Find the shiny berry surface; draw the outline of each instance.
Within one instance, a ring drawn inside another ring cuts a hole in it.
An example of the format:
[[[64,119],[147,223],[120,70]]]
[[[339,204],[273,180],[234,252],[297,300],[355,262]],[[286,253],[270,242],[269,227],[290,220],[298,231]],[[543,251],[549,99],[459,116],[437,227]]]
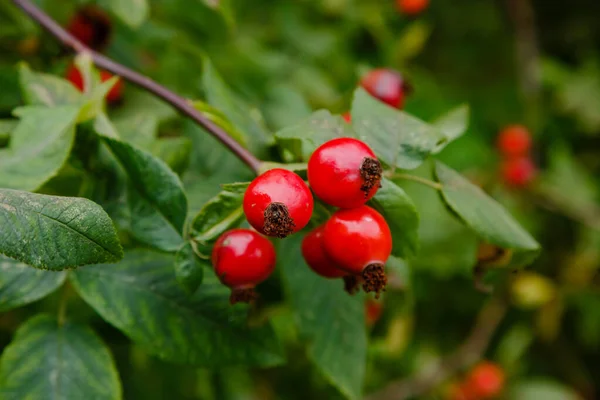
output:
[[[294,232],[301,230],[310,220],[314,204],[312,194],[304,181],[296,174],[290,171],[282,169],[272,169],[255,178],[246,190],[243,201],[243,209],[249,223],[258,231],[269,236],[282,238]]]
[[[391,253],[392,245],[391,233],[388,225],[382,215],[368,206],[362,206],[357,208],[339,210],[335,212],[325,225],[324,236],[325,252],[343,269],[354,274],[360,274],[369,264],[385,264]]]
[[[502,130],[498,136],[497,142],[497,146],[502,155],[509,157],[513,157],[526,156],[531,149],[532,143],[531,135],[528,129],[521,125],[511,125]]]
[[[338,138],[325,143],[315,150],[308,161],[308,177],[309,183],[316,196],[329,205],[342,208],[355,208],[364,204],[375,195],[380,185],[382,171],[381,166],[372,150],[362,141],[352,138]]]
[[[310,231],[304,238],[301,247],[303,257],[310,268],[317,274],[326,278],[339,278],[346,275],[348,273],[338,268],[333,260],[329,257],[325,251],[323,241],[323,236],[324,224]]]
[[[395,108],[402,108],[404,105],[406,86],[404,79],[398,72],[388,69],[376,69],[371,71],[362,78],[361,85],[364,89],[374,97]]]
[[[268,278],[275,268],[276,256],[274,247],[270,241],[256,232],[248,229],[233,229],[222,234],[213,247],[212,256],[212,263],[216,274],[223,283],[232,288],[239,288],[252,287]]]
[[[404,14],[408,15],[413,16],[417,15],[423,12],[429,5],[429,0],[397,0],[396,2],[398,10]]]
[[[501,167],[502,180],[508,185],[515,187],[524,187],[531,183],[535,178],[537,174],[537,168],[531,159],[527,157],[521,157],[517,158],[514,158],[503,160]]]

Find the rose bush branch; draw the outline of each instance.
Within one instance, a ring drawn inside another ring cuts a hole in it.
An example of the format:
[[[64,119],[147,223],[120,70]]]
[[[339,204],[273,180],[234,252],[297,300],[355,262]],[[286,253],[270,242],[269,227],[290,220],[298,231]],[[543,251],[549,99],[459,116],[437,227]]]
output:
[[[86,52],[90,54],[92,59],[96,66],[111,72],[150,92],[159,97],[196,122],[221,142],[233,153],[256,173],[258,173],[261,161],[223,130],[199,112],[184,98],[149,78],[126,67],[90,49],[68,32],[48,15],[28,0],[13,0],[14,4],[20,8],[64,45],[78,53]]]

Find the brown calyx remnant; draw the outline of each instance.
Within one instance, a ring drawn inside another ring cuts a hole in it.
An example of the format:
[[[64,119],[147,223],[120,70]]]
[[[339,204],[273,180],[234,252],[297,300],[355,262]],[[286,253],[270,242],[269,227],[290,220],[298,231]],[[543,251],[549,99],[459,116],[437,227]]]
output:
[[[285,204],[278,202],[273,202],[265,209],[263,230],[266,235],[280,238],[284,238],[291,234],[295,228],[295,224],[289,213],[287,206]]]
[[[380,296],[380,292],[384,291],[387,284],[387,277],[385,273],[385,268],[383,264],[378,263],[374,263],[369,265],[363,270],[362,275],[364,282],[362,286],[364,291],[368,293],[371,292],[376,292],[375,298],[378,299]]]
[[[356,294],[359,290],[359,277],[358,277],[354,275],[348,275],[343,277],[344,285],[344,289],[348,294],[352,295]]]
[[[374,187],[381,187],[381,181],[383,170],[380,162],[376,159],[368,157],[365,157],[361,165],[360,170],[360,174],[363,180],[363,183],[361,187],[361,191],[365,193],[366,198]]]
[[[233,288],[230,297],[230,304],[235,304],[239,302],[242,303],[250,303],[254,301],[258,298],[258,294],[255,291],[253,287],[246,287],[244,288]]]

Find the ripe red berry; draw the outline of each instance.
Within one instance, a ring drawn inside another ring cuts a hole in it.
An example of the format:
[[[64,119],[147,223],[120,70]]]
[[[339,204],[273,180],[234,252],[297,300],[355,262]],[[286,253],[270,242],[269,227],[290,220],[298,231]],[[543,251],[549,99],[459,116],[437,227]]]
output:
[[[427,8],[429,4],[429,0],[397,0],[396,3],[398,9],[404,14],[413,16],[421,13]]]
[[[383,312],[383,306],[382,302],[367,297],[365,304],[365,309],[366,325],[370,326],[374,325],[380,318]]]
[[[95,50],[102,50],[108,44],[112,31],[112,25],[109,17],[107,13],[101,9],[92,5],[88,5],[78,10],[68,23],[67,30],[80,41],[87,46]]]
[[[403,108],[405,97],[409,88],[409,87],[401,75],[396,71],[389,69],[375,69],[364,76],[361,81],[361,84],[364,89],[374,97],[395,108]]]
[[[537,173],[537,170],[535,165],[531,159],[527,157],[515,158],[507,159],[502,162],[501,168],[502,178],[507,185],[515,187],[520,187],[527,186],[535,177]]]
[[[270,241],[253,230],[247,229],[233,229],[222,234],[214,245],[212,253],[212,263],[216,274],[223,283],[232,289],[230,300],[232,304],[239,302],[249,302],[257,297],[253,287],[268,278],[275,268],[276,257],[274,247]]]
[[[79,91],[84,92],[84,85],[83,76],[75,65],[71,64],[67,70],[66,77]],[[123,83],[120,77],[108,93],[106,97],[108,103],[111,104],[118,102],[122,98]],[[108,80],[114,76],[107,71],[100,70],[100,79],[102,83]]]
[[[382,167],[372,150],[362,141],[352,138],[337,138],[329,141],[320,146],[311,156],[308,163],[308,177],[309,183],[316,196],[328,204],[342,208],[353,208],[361,206],[374,196],[380,186],[382,174]]]
[[[469,392],[477,399],[489,399],[494,398],[500,394],[503,389],[505,380],[505,375],[502,369],[498,365],[486,361],[475,366],[466,379],[465,384]]]
[[[302,229],[310,220],[314,204],[312,195],[307,185],[296,173],[283,169],[272,169],[255,178],[246,190],[243,201],[243,209],[249,223],[258,231],[268,236],[283,238]]]
[[[345,112],[347,113],[342,114],[343,119],[348,123],[351,123],[351,116],[350,112]]]
[[[521,125],[511,125],[502,130],[499,135],[497,141],[497,147],[504,156],[509,157],[517,157],[527,155],[531,148],[532,142],[531,136],[529,130],[525,127]]]
[[[449,387],[446,398],[449,400],[478,400],[470,391],[469,387],[463,383],[454,383]]]
[[[376,292],[377,299],[380,292],[384,290],[387,283],[387,278],[385,274],[385,264],[391,253],[392,241],[390,229],[383,216],[373,209],[367,206],[362,206],[357,208],[337,210],[324,226],[324,247],[326,252],[339,267],[350,273],[361,277],[364,282],[362,286],[366,292]]]

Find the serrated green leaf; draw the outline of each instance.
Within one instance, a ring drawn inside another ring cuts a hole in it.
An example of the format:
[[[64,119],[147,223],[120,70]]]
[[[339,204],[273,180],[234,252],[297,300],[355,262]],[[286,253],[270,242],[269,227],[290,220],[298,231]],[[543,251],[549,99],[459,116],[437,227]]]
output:
[[[392,108],[369,95],[364,89],[358,88],[355,92],[351,110],[352,122],[356,137],[367,143],[373,150],[381,161],[390,166],[402,169],[413,169],[417,167],[438,147],[447,141],[446,137],[435,127],[405,112]]]
[[[223,190],[213,199],[209,200],[195,217],[192,224],[192,234],[195,240],[206,243],[217,239],[221,234],[230,229],[239,225],[244,217],[242,205],[243,199],[243,192]]]
[[[315,366],[331,384],[337,388],[348,399],[357,399],[361,398],[365,375],[365,368],[367,352],[367,339],[364,315],[364,304],[361,296],[350,296],[343,289],[342,279],[328,280],[317,275],[304,263],[300,250],[301,237],[295,236],[279,242],[279,253],[287,256],[279,261],[283,277],[301,335],[308,345],[308,354]]]
[[[435,167],[436,178],[442,185],[441,196],[446,205],[469,227],[482,239],[487,242],[513,251],[512,259],[509,266],[522,267],[532,262],[537,256],[540,250],[539,244],[514,219],[503,207],[478,187],[471,183],[457,172],[437,161]]]
[[[124,142],[106,137],[102,137],[121,164],[129,177],[131,184],[143,199],[157,211],[177,232],[182,233],[187,213],[187,201],[182,184],[178,177],[164,162],[145,151],[136,148]]]
[[[52,317],[45,315],[38,315],[28,321],[18,329],[13,340],[4,351],[0,360],[0,397],[4,400],[47,399],[78,400],[84,399],[105,400],[118,400],[122,398],[120,381],[111,354],[98,336],[88,327],[70,322],[60,324]]]
[[[108,0],[109,8],[121,20],[132,28],[137,28],[149,17],[150,9],[147,0]]]
[[[112,221],[100,206],[89,200],[81,198],[50,196],[0,188],[0,220],[4,221],[0,228],[0,253],[40,269],[61,270],[94,263],[116,262],[122,258],[123,252]]]
[[[339,137],[353,137],[354,133],[349,125],[343,120],[341,116],[333,115],[328,110],[318,110],[309,117],[303,120],[297,124],[278,131],[275,135],[279,143],[287,141],[299,141],[301,144],[301,159],[306,161],[317,147],[330,140]]]
[[[283,361],[280,345],[269,325],[250,329],[247,324],[247,307],[241,305],[231,306],[228,301],[229,289],[220,284],[214,274],[205,274],[204,282],[191,298],[182,290],[176,280],[173,271],[174,256],[146,251],[135,251],[127,254],[122,262],[108,267],[90,267],[76,271],[70,278],[80,295],[104,318],[150,352],[167,361],[211,367],[246,364],[263,366],[279,364]]]
[[[45,182],[56,175],[69,156],[74,139],[76,119],[79,109],[73,106],[64,106],[53,108],[32,106],[19,109],[20,121],[13,133],[9,148],[0,150],[0,187],[33,191],[38,188]]]
[[[189,294],[193,294],[202,283],[204,275],[204,264],[210,264],[208,261],[202,260],[196,255],[193,249],[192,244],[188,242],[179,249],[175,257],[175,275],[178,282],[185,291]]]
[[[41,271],[12,259],[0,255],[0,312],[2,312],[22,306],[36,301],[46,296],[54,291],[61,286],[66,277],[66,272]]]
[[[253,118],[253,114],[262,117],[258,107],[254,107],[248,104],[232,91],[225,83],[210,61],[207,58],[204,63],[203,80],[203,84],[208,102],[223,113],[235,127],[237,131],[244,134],[244,139],[241,143],[248,143],[250,148],[254,153],[258,153],[262,152],[265,145],[270,142],[270,135],[262,123],[258,122],[258,119]],[[247,139],[252,137],[252,142]]]
[[[377,192],[371,203],[384,217],[388,223],[392,234],[393,243],[392,254],[399,257],[406,258],[415,256],[418,250],[419,242],[418,238],[419,220],[419,215],[414,203],[404,190],[391,181],[383,178],[382,186]]]
[[[462,105],[445,114],[432,123],[435,126],[447,140],[439,146],[434,149],[433,153],[436,154],[443,150],[447,144],[463,135],[466,131],[468,127],[470,114],[470,109],[468,105]]]
[[[19,79],[24,100],[28,105],[43,105],[51,107],[78,103],[81,98],[81,94],[69,81],[52,75],[33,72],[26,64],[22,63],[19,69]]]

